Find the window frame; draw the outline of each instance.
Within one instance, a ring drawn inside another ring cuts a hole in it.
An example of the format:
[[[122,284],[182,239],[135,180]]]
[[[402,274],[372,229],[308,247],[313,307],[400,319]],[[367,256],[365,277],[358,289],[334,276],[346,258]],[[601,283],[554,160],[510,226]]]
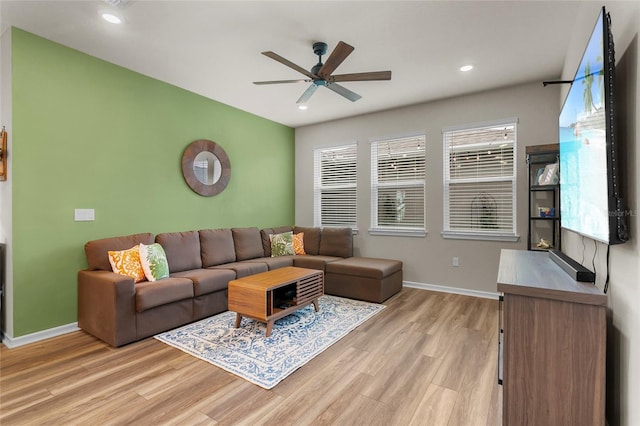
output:
[[[426,201],[426,132],[414,132],[406,134],[375,138],[370,140],[370,159],[371,163],[370,188],[370,196],[371,200],[370,209],[371,220],[368,232],[372,235],[383,235],[417,237],[424,237],[427,235],[426,220],[426,214],[427,210]],[[422,179],[408,179],[397,182],[380,183],[378,177],[378,149],[381,144],[406,141],[408,140],[418,140],[419,145],[421,145],[424,164],[424,175]],[[379,211],[379,195],[378,190],[381,188],[422,188],[422,200],[423,204],[422,217],[422,227],[381,225],[378,223]]]
[[[443,226],[442,237],[446,239],[459,239],[516,242],[519,240],[517,225],[517,137],[519,120],[516,116],[502,119],[447,127],[442,129],[443,145]],[[452,179],[450,175],[450,158],[451,148],[447,137],[451,132],[470,131],[499,126],[514,126],[514,134],[512,148],[513,173],[510,177],[504,176],[497,176],[490,178],[481,178],[475,179],[466,178]],[[503,182],[511,182],[511,192],[512,196],[511,205],[511,231],[494,231],[486,230],[482,231],[469,229],[459,230],[451,229],[451,223],[450,188],[452,184],[473,183],[480,183]]]
[[[319,227],[347,227],[352,228],[353,232],[357,234],[357,205],[358,197],[357,192],[358,163],[357,159],[358,149],[357,141],[344,144],[320,147],[314,148],[313,179],[314,203],[313,211],[314,219],[314,226]],[[354,205],[353,214],[354,222],[345,221],[341,224],[324,224],[322,216],[322,194],[324,190],[351,189],[352,187],[354,191],[354,195],[353,204]],[[330,185],[322,186],[322,166],[321,155],[325,153],[334,153],[349,149],[354,149],[353,162],[355,169],[353,181],[346,184]]]

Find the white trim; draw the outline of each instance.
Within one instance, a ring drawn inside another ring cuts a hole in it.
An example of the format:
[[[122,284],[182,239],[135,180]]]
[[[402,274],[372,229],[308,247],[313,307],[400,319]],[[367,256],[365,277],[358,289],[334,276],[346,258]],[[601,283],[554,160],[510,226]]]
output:
[[[507,124],[519,124],[519,117],[511,117],[507,118],[481,122],[461,124],[441,128],[442,135],[447,132],[465,130],[477,128],[488,127],[501,126]]]
[[[473,240],[495,241],[514,242],[518,242],[520,237],[519,235],[509,234],[481,233],[476,233],[460,231],[442,231],[441,235],[443,239],[450,239]]]
[[[396,228],[392,229],[378,228],[369,228],[368,232],[371,235],[396,236],[411,237],[424,237],[427,235],[427,231],[424,229],[402,229]]]
[[[432,291],[456,294],[464,295],[468,296],[492,299],[498,300],[499,296],[499,293],[481,291],[455,287],[451,287],[431,284],[420,283],[408,281],[403,281],[403,286],[406,287]]]
[[[69,333],[79,331],[77,322],[72,323],[56,327],[26,335],[14,338],[5,335],[2,343],[8,348],[11,349],[21,346]]]
[[[377,142],[382,142],[390,140],[403,139],[407,139],[424,137],[426,142],[426,131],[417,131],[413,132],[410,132],[394,134],[384,136],[374,137],[369,138],[369,143],[371,144]]]

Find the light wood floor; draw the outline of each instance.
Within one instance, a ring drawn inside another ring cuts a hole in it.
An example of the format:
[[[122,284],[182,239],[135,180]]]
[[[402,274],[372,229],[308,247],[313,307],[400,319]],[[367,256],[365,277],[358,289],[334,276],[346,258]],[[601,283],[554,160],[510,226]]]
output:
[[[113,348],[80,331],[11,350],[0,344],[0,425],[62,424],[104,425],[109,424],[155,425],[160,424],[201,425],[230,424],[324,425],[500,425],[502,391],[496,380],[497,352],[498,302],[492,300],[406,288],[385,303],[388,307],[270,390],[266,390],[151,338],[119,348]]]

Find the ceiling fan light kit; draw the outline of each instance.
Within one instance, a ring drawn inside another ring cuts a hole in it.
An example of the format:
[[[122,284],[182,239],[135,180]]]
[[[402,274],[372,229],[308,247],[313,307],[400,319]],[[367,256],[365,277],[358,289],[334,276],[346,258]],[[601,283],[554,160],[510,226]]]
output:
[[[311,84],[300,97],[297,101],[297,104],[303,104],[307,102],[315,92],[317,88],[322,86],[336,93],[353,102],[357,101],[361,96],[336,82],[355,81],[370,81],[391,80],[391,71],[381,71],[333,75],[333,73],[338,67],[353,51],[354,47],[342,41],[340,41],[336,47],[331,53],[325,63],[322,62],[322,56],[326,54],[328,46],[323,42],[317,42],[313,43],[313,51],[318,57],[318,63],[312,67],[310,72],[275,53],[271,51],[262,52],[262,54],[295,70],[309,78],[307,79],[259,81],[253,83],[257,85],[278,84],[306,82]]]

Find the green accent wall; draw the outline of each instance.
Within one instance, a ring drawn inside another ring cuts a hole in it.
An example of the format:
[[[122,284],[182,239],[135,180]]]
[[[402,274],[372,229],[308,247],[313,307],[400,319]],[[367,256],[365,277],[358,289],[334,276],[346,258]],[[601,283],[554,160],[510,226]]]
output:
[[[157,233],[211,228],[252,226],[267,227],[294,224],[294,129],[256,116],[63,46],[18,29],[12,28],[12,103],[13,281],[14,338],[77,321],[77,271],[86,267],[83,245],[89,240],[141,232]],[[211,139],[226,150],[232,165],[231,181],[225,191],[214,197],[200,197],[185,184],[181,171],[181,156],[188,143],[198,139]],[[95,222],[74,222],[74,208],[95,208]]]

